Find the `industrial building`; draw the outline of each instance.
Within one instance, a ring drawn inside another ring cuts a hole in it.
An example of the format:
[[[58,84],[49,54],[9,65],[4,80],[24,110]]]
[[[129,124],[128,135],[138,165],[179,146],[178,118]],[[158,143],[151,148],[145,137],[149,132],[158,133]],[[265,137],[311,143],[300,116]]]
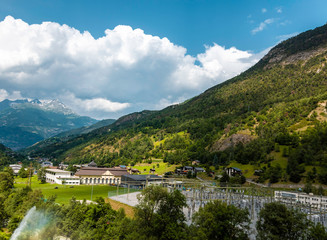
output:
[[[275,200],[286,204],[301,204],[310,206],[310,207],[319,209],[321,208],[326,209],[327,207],[327,197],[325,196],[320,196],[311,194],[313,193],[308,194],[300,192],[277,191],[276,191],[274,193]]]

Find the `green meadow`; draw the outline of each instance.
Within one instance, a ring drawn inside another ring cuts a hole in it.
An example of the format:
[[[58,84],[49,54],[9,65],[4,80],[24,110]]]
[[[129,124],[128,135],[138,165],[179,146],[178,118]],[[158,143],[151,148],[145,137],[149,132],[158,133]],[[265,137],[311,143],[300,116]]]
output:
[[[128,193],[128,188],[118,188],[117,192],[117,186],[99,185],[93,185],[93,187],[90,185],[77,185],[75,186],[46,183],[42,184],[38,181],[36,176],[32,176],[31,187],[34,190],[38,189],[42,191],[45,199],[49,198],[51,196],[56,196],[56,202],[60,204],[67,204],[73,196],[77,200],[92,200],[94,201],[97,197],[101,197],[105,198],[109,196],[112,196]],[[27,178],[21,178],[17,177],[15,180],[15,188],[24,188],[27,184]],[[130,188],[129,192],[135,192],[136,190]]]
[[[154,174],[163,175],[165,172],[174,171],[178,165],[171,165],[162,161],[163,160],[153,160],[151,164],[147,163],[138,163],[131,168],[136,169],[140,170],[140,174],[150,174],[150,169],[155,169],[155,170]]]

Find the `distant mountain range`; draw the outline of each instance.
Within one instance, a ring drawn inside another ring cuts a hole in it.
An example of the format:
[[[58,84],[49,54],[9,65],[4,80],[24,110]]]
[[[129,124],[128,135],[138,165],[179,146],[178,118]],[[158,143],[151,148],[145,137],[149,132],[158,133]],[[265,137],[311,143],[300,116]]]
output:
[[[92,125],[97,122],[97,120],[87,117],[80,116],[75,113],[58,100],[40,100],[36,99],[32,100],[25,99],[12,101],[7,99],[0,102],[0,143],[1,143],[10,148],[16,150],[24,148],[44,139],[51,137],[65,131]]]

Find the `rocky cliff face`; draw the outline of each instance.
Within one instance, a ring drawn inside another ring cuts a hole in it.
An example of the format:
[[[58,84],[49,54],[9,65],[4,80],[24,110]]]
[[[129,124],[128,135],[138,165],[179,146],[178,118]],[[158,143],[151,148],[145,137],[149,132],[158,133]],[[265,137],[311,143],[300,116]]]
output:
[[[233,134],[229,137],[220,139],[213,144],[210,150],[212,152],[223,151],[229,148],[234,147],[239,143],[246,144],[253,140],[256,137],[254,136],[253,136],[245,134]]]

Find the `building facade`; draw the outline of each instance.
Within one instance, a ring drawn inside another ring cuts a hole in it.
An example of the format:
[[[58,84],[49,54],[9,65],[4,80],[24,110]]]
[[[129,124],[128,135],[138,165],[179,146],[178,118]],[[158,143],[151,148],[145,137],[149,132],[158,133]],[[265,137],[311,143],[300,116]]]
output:
[[[318,209],[320,208],[327,209],[327,197],[323,196],[319,196],[311,194],[293,192],[281,191],[275,191],[274,194],[275,200],[283,203],[290,204],[298,204],[309,205],[313,208],[317,208]]]
[[[45,169],[45,174],[46,182],[59,184],[66,185],[79,185],[80,183],[80,179],[77,177],[73,176],[73,173],[71,172],[58,169]]]
[[[227,174],[231,177],[237,176],[241,176],[242,174],[242,170],[238,168],[234,167],[228,167],[230,168],[226,168],[225,170]]]
[[[75,173],[75,176],[79,177],[82,185],[83,184],[93,185],[102,184],[109,184],[116,185],[121,183],[121,176],[123,175],[127,175],[129,174],[127,170],[128,169],[123,169],[119,167],[117,168],[108,168],[88,167],[84,167]]]

